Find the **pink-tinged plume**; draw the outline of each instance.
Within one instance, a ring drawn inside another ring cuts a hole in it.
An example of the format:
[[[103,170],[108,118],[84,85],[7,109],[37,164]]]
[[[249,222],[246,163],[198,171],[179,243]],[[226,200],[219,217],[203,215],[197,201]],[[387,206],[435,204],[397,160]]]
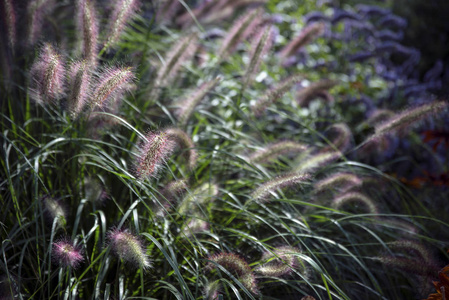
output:
[[[290,187],[300,184],[305,184],[310,178],[310,174],[296,174],[292,173],[294,174],[289,174],[283,175],[268,181],[263,184],[252,192],[250,196],[252,200],[263,202],[266,202],[269,198],[276,190],[281,188]]]
[[[43,25],[43,21],[46,15],[48,15],[54,8],[55,4],[55,0],[33,0],[29,2],[27,9],[28,18],[27,31],[28,36],[26,42],[28,46],[32,46],[38,41],[38,37],[43,35],[41,33]]]
[[[91,65],[96,66],[97,62],[98,46],[98,42],[99,28],[98,21],[95,8],[92,0],[81,0],[77,2],[77,30],[81,35],[79,39],[82,44],[82,53],[85,60]]]
[[[16,42],[16,14],[13,3],[13,0],[2,0],[1,2],[2,12],[0,18],[2,18],[4,22],[3,22],[5,27],[8,41],[8,45],[11,50],[14,51],[15,46]]]
[[[111,100],[115,100],[115,98],[120,96],[131,87],[129,83],[133,81],[135,77],[130,67],[122,68],[115,67],[113,68],[105,68],[98,77],[98,82],[95,89],[93,93],[93,104],[100,107],[104,107],[107,102]]]
[[[304,264],[298,256],[302,251],[297,248],[289,246],[284,246],[276,248],[271,252],[268,251],[263,254],[261,260],[265,261],[269,259],[269,261],[257,268],[255,271],[265,276],[276,277],[291,275],[295,270],[300,269],[303,276],[308,274]]]
[[[298,37],[294,39],[282,49],[279,55],[281,59],[285,63],[286,59],[293,55],[297,53],[300,48],[311,42],[317,37],[321,35],[324,31],[324,23],[313,23],[302,30]]]
[[[69,266],[73,268],[77,268],[82,261],[84,260],[82,254],[80,247],[77,247],[73,242],[68,239],[63,239],[58,241],[53,244],[53,253],[54,261],[60,265],[60,266],[67,267]]]
[[[30,86],[30,95],[33,100],[40,104],[52,102],[61,98],[64,92],[64,83],[65,71],[63,62],[60,55],[56,51],[50,44],[45,44],[41,51],[40,55],[32,66],[30,72],[31,79]]]
[[[157,132],[155,133],[151,132],[147,134],[146,139],[142,144],[140,150],[140,154],[137,160],[135,167],[135,173],[139,180],[143,180],[149,177],[155,177],[160,169],[173,151],[175,146],[174,142],[170,138],[165,132]]]
[[[70,94],[68,98],[68,109],[74,118],[80,114],[86,105],[89,98],[91,97],[90,86],[92,75],[86,61],[82,61],[80,62],[75,62],[70,66],[69,79]]]
[[[233,275],[237,275],[238,280],[242,283],[243,286],[254,294],[258,294],[259,293],[256,281],[255,276],[247,262],[244,259],[237,255],[232,253],[218,253],[207,258],[212,262],[208,263],[205,269],[208,271],[217,268],[217,264],[221,266]]]
[[[144,269],[147,269],[151,267],[151,263],[146,252],[143,242],[139,237],[133,234],[127,229],[114,229],[108,232],[109,244],[114,254],[118,256],[119,259],[122,259],[126,262],[136,267],[140,267]]]
[[[110,21],[108,28],[109,28],[106,42],[104,48],[106,50],[113,46],[118,41],[121,34],[128,21],[135,15],[139,7],[139,4],[137,0],[114,0],[114,9],[109,19]]]

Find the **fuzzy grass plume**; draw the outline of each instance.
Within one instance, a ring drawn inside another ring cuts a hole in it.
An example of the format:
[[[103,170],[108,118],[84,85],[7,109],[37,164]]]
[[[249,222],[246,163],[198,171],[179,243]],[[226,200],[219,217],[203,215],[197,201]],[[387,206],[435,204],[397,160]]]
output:
[[[314,82],[298,91],[296,94],[296,99],[299,105],[303,106],[307,106],[310,102],[312,100],[321,93],[325,92],[333,87],[337,84],[337,81],[333,80],[325,79],[323,79],[316,82]]]
[[[75,118],[81,113],[83,109],[88,103],[88,102],[91,97],[91,91],[90,87],[92,78],[92,75],[89,67],[86,61],[78,61],[73,63],[70,67],[69,74],[69,87],[70,93],[67,100],[67,106],[73,118]]]
[[[146,252],[146,250],[142,240],[137,236],[133,234],[127,229],[118,229],[114,228],[108,232],[109,245],[114,253],[118,258],[123,260],[128,263],[136,267],[140,267],[143,269],[147,269],[151,267],[151,263]]]
[[[258,294],[259,293],[255,277],[253,272],[248,264],[244,259],[237,255],[233,253],[220,253],[208,257],[209,262],[205,268],[206,272],[216,268],[216,264],[220,265],[231,273],[237,275],[237,279],[241,282],[243,286],[254,294]]]
[[[101,107],[105,107],[107,103],[114,100],[128,90],[130,86],[129,85],[135,78],[133,73],[130,67],[121,68],[117,67],[110,68],[104,68],[98,77],[96,86],[93,92],[92,104]]]
[[[65,67],[61,55],[55,50],[53,46],[49,44],[45,44],[42,48],[39,56],[30,69],[30,96],[36,103],[43,104],[49,104],[58,100],[63,96],[64,92]]]
[[[61,239],[53,244],[53,258],[55,262],[61,266],[65,267],[69,266],[73,268],[77,268],[84,259],[82,253],[81,248],[65,237],[64,239]]]
[[[177,145],[180,150],[184,152],[184,156],[188,163],[189,169],[194,169],[197,163],[198,155],[195,149],[195,145],[191,139],[187,134],[187,133],[180,129],[176,128],[169,128],[164,131],[168,138],[172,139]]]
[[[191,117],[196,107],[207,94],[211,90],[216,86],[221,79],[222,78],[218,77],[213,80],[202,83],[199,88],[192,92],[191,94],[187,95],[185,99],[178,102],[177,104],[178,108],[175,113],[181,125],[186,126]]]
[[[272,250],[272,252],[268,251],[264,252],[261,259],[263,261],[268,261],[254,270],[257,272],[265,276],[275,277],[279,277],[291,275],[295,269],[301,269],[303,275],[307,275],[306,274],[303,262],[296,255],[301,254],[301,250],[297,248],[289,246],[281,246],[283,247],[278,247]]]
[[[94,2],[91,0],[81,0],[77,2],[77,29],[80,35],[79,40],[82,44],[82,53],[84,58],[88,63],[95,67],[97,63],[98,45],[99,27],[96,10],[94,6]]]
[[[10,0],[5,0],[1,1],[0,6],[2,9],[2,13],[1,17],[4,21],[4,25],[6,26],[6,30],[8,45],[10,49],[14,52],[17,40],[16,23],[16,10],[14,6],[14,1]]]
[[[251,46],[250,59],[248,66],[245,72],[245,83],[246,85],[253,79],[254,75],[259,69],[262,60],[270,50],[273,42],[274,36],[274,30],[271,25],[267,25],[260,29],[257,33]]]
[[[360,187],[363,183],[363,180],[357,176],[353,174],[345,172],[338,172],[318,181],[314,185],[314,189],[315,193],[319,193],[328,190],[333,190],[341,192],[345,192],[356,187]]]
[[[129,20],[135,15],[139,7],[139,4],[137,0],[114,0],[114,8],[112,13],[109,19],[107,39],[104,46],[104,51],[115,45],[118,41],[120,36]]]
[[[146,139],[142,143],[140,150],[140,154],[137,160],[135,167],[135,174],[141,181],[149,177],[155,177],[165,162],[174,150],[175,145],[165,132],[150,132],[146,135]]]
[[[379,212],[378,208],[374,201],[367,196],[357,192],[348,192],[332,200],[331,206],[336,209],[341,210],[347,205],[351,203],[356,204],[354,205],[361,204],[365,207],[367,213],[374,214],[378,214]]]
[[[275,102],[279,99],[286,93],[297,83],[304,78],[301,76],[293,76],[288,78],[271,89],[265,93],[265,96],[258,100],[255,105],[251,107],[252,112],[256,117],[260,117],[265,111],[268,106]]]
[[[284,141],[269,145],[262,149],[257,151],[249,156],[248,158],[251,163],[265,163],[276,159],[281,156],[290,154],[294,155],[304,151],[308,149],[308,146],[294,141]]]
[[[251,193],[250,198],[255,201],[259,201],[263,202],[267,201],[270,196],[273,192],[278,189],[306,183],[311,177],[309,174],[286,174],[273,179],[266,182],[259,187]]]

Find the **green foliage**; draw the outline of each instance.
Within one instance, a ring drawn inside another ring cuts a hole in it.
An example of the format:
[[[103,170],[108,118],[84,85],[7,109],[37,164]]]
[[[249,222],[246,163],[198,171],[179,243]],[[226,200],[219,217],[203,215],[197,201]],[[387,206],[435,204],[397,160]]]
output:
[[[192,3],[168,1],[177,17],[186,12],[197,17],[192,23],[178,24],[175,19],[157,20],[158,13],[162,14],[163,3],[142,5],[137,16],[132,17],[135,9],[121,13],[101,5],[102,1],[96,1],[101,31],[98,43],[104,46],[90,66],[92,79],[85,108],[74,113],[68,100],[81,85],[67,79],[65,95],[58,101],[33,101],[31,88],[36,78],[30,71],[39,57],[39,46],[1,46],[6,55],[2,67],[0,209],[1,233],[0,296],[43,299],[221,299],[288,299],[310,295],[318,299],[391,299],[410,298],[427,289],[438,263],[426,246],[441,250],[447,237],[448,224],[434,216],[434,211],[393,176],[388,159],[382,164],[369,164],[372,158],[384,157],[389,140],[384,140],[367,149],[376,125],[365,122],[364,108],[348,103],[351,97],[363,94],[378,100],[385,92],[388,82],[376,74],[374,63],[348,63],[346,53],[356,53],[359,41],[329,43],[324,36],[319,36],[300,47],[305,60],[288,65],[277,54],[303,29],[302,16],[315,8],[313,0],[300,5],[292,1],[270,1],[257,12],[250,6],[225,2],[201,15]],[[59,44],[65,65],[79,58],[79,33],[72,31],[77,21],[69,17],[76,4],[60,0],[52,9],[45,10],[43,24],[52,23],[60,25],[43,31],[40,41]],[[268,53],[263,55],[253,80],[246,79],[254,33],[266,27],[251,22],[258,12],[268,24],[275,13],[283,19],[274,25],[280,31]],[[248,19],[240,34],[247,38],[224,51],[223,41],[241,14]],[[410,276],[398,261],[403,256],[413,263],[413,255],[418,249],[427,273]],[[297,101],[301,91],[322,79],[326,84],[307,95],[307,101]],[[72,265],[66,256],[76,249],[84,257]],[[121,24],[105,24],[112,11],[119,15]],[[123,30],[118,41],[106,29]],[[62,253],[57,242],[62,240],[71,242]],[[54,255],[66,255],[64,263],[58,262]],[[253,113],[263,100],[264,110]],[[414,241],[399,243],[401,252],[397,255],[398,240]],[[224,30],[214,37],[215,26]],[[431,232],[438,227],[442,233],[436,236]],[[152,170],[135,170],[152,165]],[[46,78],[46,87],[51,86],[51,79]],[[264,201],[255,201],[259,194]]]

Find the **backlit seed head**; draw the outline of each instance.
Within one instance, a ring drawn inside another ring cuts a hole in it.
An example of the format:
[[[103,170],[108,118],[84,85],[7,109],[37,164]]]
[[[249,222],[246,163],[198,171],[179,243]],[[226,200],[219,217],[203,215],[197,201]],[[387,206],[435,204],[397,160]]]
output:
[[[133,234],[127,229],[114,229],[108,232],[109,244],[115,255],[126,262],[138,267],[142,267],[144,269],[151,267],[151,264],[142,241],[139,237]]]
[[[32,66],[30,70],[30,96],[36,103],[43,104],[48,104],[60,99],[64,93],[64,88],[65,68],[60,54],[56,52],[53,46],[49,44],[45,44],[41,50],[41,53]]]
[[[287,174],[273,179],[266,182],[252,192],[250,196],[252,200],[259,201],[267,201],[270,195],[280,188],[290,187],[296,185],[306,183],[310,179],[310,175],[306,174],[298,174],[292,173],[294,174]]]
[[[376,214],[380,213],[379,212],[377,206],[372,199],[371,199],[365,195],[362,194],[357,192],[349,192],[347,193],[342,195],[334,199],[333,200],[331,204],[333,208],[341,210],[342,209],[347,205],[350,204],[355,204],[356,206],[361,203],[364,207],[367,213]]]
[[[125,92],[130,90],[130,84],[134,79],[135,77],[130,67],[120,68],[115,67],[111,68],[104,68],[98,77],[98,80],[95,88],[93,92],[93,104],[100,107],[104,107],[108,101],[114,100]]]
[[[138,157],[135,169],[136,176],[141,180],[150,177],[155,177],[160,169],[173,151],[175,145],[172,140],[168,137],[166,133],[162,132],[157,132],[155,133],[151,132],[147,134],[146,139],[142,144],[140,151],[140,156]]]
[[[285,246],[276,248],[271,252],[268,251],[264,253],[261,260],[268,261],[254,271],[266,276],[279,277],[289,275],[293,273],[293,270],[302,269],[302,272],[305,276],[306,270],[303,263],[297,256],[302,251],[297,248],[289,246]]]
[[[232,274],[237,276],[242,285],[254,294],[258,294],[258,289],[255,277],[253,272],[248,264],[244,259],[237,255],[232,253],[219,253],[209,257],[208,260],[213,261],[208,263],[205,269],[206,271],[210,271],[216,268],[216,264],[220,265],[227,270]]]
[[[58,201],[48,196],[46,196],[42,198],[43,203],[44,213],[47,217],[49,221],[49,223],[53,223],[56,218],[57,222],[58,227],[64,227],[66,224],[66,220],[67,216],[66,209],[61,205],[60,201]]]
[[[81,249],[68,239],[61,239],[53,244],[53,253],[54,261],[58,263],[61,266],[65,267],[69,266],[74,268],[78,267],[80,263],[84,260]]]

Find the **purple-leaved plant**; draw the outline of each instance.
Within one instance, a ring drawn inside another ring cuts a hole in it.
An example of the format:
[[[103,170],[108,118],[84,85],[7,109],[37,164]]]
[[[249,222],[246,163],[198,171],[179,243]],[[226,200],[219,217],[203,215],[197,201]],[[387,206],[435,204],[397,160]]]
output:
[[[55,50],[53,46],[49,44],[45,44],[42,48],[38,57],[30,69],[30,96],[36,103],[43,104],[48,104],[60,99],[64,93],[65,68],[60,54]]]
[[[146,253],[146,249],[142,240],[137,236],[133,234],[127,229],[118,229],[116,228],[109,231],[108,234],[109,245],[116,256],[126,262],[136,267],[140,267],[143,269],[147,269],[151,267],[151,262]]]
[[[73,268],[77,268],[84,259],[82,253],[81,247],[75,245],[72,241],[66,238],[63,238],[53,244],[53,248],[52,252],[54,261],[61,266],[65,267],[69,266]]]

